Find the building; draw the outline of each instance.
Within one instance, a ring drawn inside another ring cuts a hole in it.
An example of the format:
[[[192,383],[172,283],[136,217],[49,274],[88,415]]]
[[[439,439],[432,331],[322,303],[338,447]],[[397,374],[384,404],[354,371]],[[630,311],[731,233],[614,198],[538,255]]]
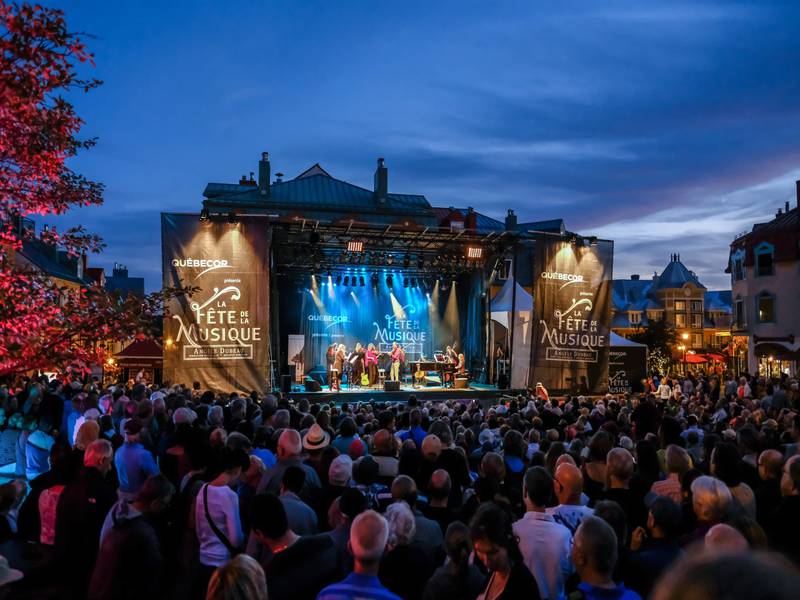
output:
[[[123,297],[129,294],[142,297],[145,294],[144,277],[129,277],[127,266],[115,262],[111,277],[106,275],[104,278],[104,286],[108,291],[117,292]]]
[[[614,279],[612,289],[612,331],[626,338],[641,331],[652,321],[665,320],[669,326],[675,329],[679,345],[685,345],[687,352],[700,354],[709,353],[717,354],[729,345],[732,308],[730,291],[709,291],[699,280],[696,274],[682,263],[679,254],[673,254],[661,274],[654,274],[652,279],[645,280],[634,274],[630,279]],[[680,351],[676,348],[673,357],[679,358]]]
[[[800,313],[797,309],[797,301],[800,296],[800,220],[797,203],[792,208],[787,200],[784,207],[778,209],[774,218],[768,222],[754,224],[750,231],[740,235],[731,243],[727,272],[731,275],[733,302],[733,334],[740,361],[740,367],[752,373],[770,373],[773,377],[783,373],[795,375],[800,357]],[[800,180],[796,184],[797,199],[800,200]]]

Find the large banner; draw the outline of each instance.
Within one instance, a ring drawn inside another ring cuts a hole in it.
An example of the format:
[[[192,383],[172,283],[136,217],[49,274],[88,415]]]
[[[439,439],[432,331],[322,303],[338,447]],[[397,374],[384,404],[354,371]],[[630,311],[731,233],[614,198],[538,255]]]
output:
[[[263,221],[243,219],[236,223],[201,221],[197,215],[162,213],[162,262],[163,282],[165,287],[182,285],[201,288],[190,297],[174,299],[167,305],[168,312],[164,321],[164,380],[191,385],[195,380],[205,389],[229,392],[266,391],[268,387],[269,365],[268,328],[269,290],[269,240],[267,228]]]
[[[646,377],[647,346],[612,346],[610,350],[609,367],[608,392],[613,394],[636,393],[641,393],[645,389],[642,382]]]
[[[610,301],[613,255],[613,242],[599,241],[591,245],[580,240],[576,242],[540,240],[536,244],[534,299],[535,330],[533,343],[531,385],[541,381],[548,390],[599,393],[605,391],[608,379],[608,370],[611,314]]]

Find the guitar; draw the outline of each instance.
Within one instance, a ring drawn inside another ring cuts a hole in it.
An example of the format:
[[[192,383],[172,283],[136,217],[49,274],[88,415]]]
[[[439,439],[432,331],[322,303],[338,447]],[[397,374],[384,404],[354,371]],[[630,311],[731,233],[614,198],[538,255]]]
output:
[[[369,377],[367,373],[362,373],[361,376],[361,385],[364,386],[369,386],[370,384]]]

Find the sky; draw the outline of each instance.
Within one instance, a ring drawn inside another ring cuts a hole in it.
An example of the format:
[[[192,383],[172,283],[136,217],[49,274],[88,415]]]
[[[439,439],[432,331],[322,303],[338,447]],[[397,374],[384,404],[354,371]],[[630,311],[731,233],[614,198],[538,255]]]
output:
[[[423,194],[436,206],[471,206],[500,220],[513,207],[521,222],[562,217],[570,230],[615,240],[614,277],[660,272],[675,251],[711,290],[730,288],[724,270],[732,237],[769,218],[787,201],[795,205],[795,180],[800,178],[800,2],[614,1],[507,2],[439,1],[354,1],[99,2],[86,0],[48,4],[65,9],[69,29],[94,35],[89,44],[97,59],[91,74],[105,82],[97,91],[69,95],[86,124],[81,134],[98,138],[98,145],[71,162],[74,169],[106,185],[105,204],[45,220],[63,226],[81,223],[104,238],[108,248],[90,262],[109,269],[115,261],[128,265],[131,276],[145,276],[148,292],[160,287],[160,211],[198,212],[207,182],[236,182],[241,175],[256,170],[261,151],[269,151],[273,170],[293,177],[317,161],[336,178],[371,188],[376,157],[386,157],[390,192]]]

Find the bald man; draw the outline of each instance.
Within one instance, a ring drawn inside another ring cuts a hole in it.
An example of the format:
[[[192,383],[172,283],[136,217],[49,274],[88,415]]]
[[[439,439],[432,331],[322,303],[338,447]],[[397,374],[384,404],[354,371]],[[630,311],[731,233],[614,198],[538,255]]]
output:
[[[564,462],[557,467],[553,483],[554,487],[554,492],[559,504],[557,506],[548,508],[546,512],[557,522],[565,526],[573,535],[584,518],[593,514],[593,510],[586,506],[588,499],[583,494],[583,478],[580,469],[570,462]]]
[[[606,466],[608,481],[608,488],[599,495],[599,500],[613,500],[621,506],[626,515],[629,532],[645,524],[647,513],[642,492],[631,489],[630,484],[634,471],[634,459],[630,452],[622,448],[617,447],[612,449],[607,455]]]
[[[443,534],[446,532],[449,525],[456,520],[456,514],[454,510],[448,507],[448,503],[452,489],[452,482],[449,473],[443,469],[437,469],[433,473],[428,484],[428,504],[420,507],[423,513],[426,517],[435,521],[439,524]]]
[[[747,551],[749,546],[747,540],[738,530],[727,524],[718,524],[709,529],[704,538],[705,549],[716,554],[725,553],[734,553]]]
[[[289,467],[294,466],[300,467],[305,473],[305,481],[300,494],[298,494],[303,501],[308,503],[313,500],[314,490],[321,488],[321,483],[318,475],[314,468],[304,462],[302,454],[303,450],[301,435],[294,429],[285,429],[279,436],[277,448],[277,463],[265,472],[258,487],[258,493],[270,492],[279,495],[284,473]]]
[[[317,596],[317,600],[341,600],[345,598],[362,598],[366,600],[400,600],[399,596],[388,591],[380,582],[377,576],[388,538],[388,524],[382,515],[370,509],[357,516],[351,525],[349,547],[354,558],[354,571],[341,582],[324,588]]]
[[[762,452],[757,459],[758,474],[761,483],[755,490],[757,517],[758,522],[764,524],[781,502],[781,479],[783,463],[783,454],[777,450],[771,449]]]

